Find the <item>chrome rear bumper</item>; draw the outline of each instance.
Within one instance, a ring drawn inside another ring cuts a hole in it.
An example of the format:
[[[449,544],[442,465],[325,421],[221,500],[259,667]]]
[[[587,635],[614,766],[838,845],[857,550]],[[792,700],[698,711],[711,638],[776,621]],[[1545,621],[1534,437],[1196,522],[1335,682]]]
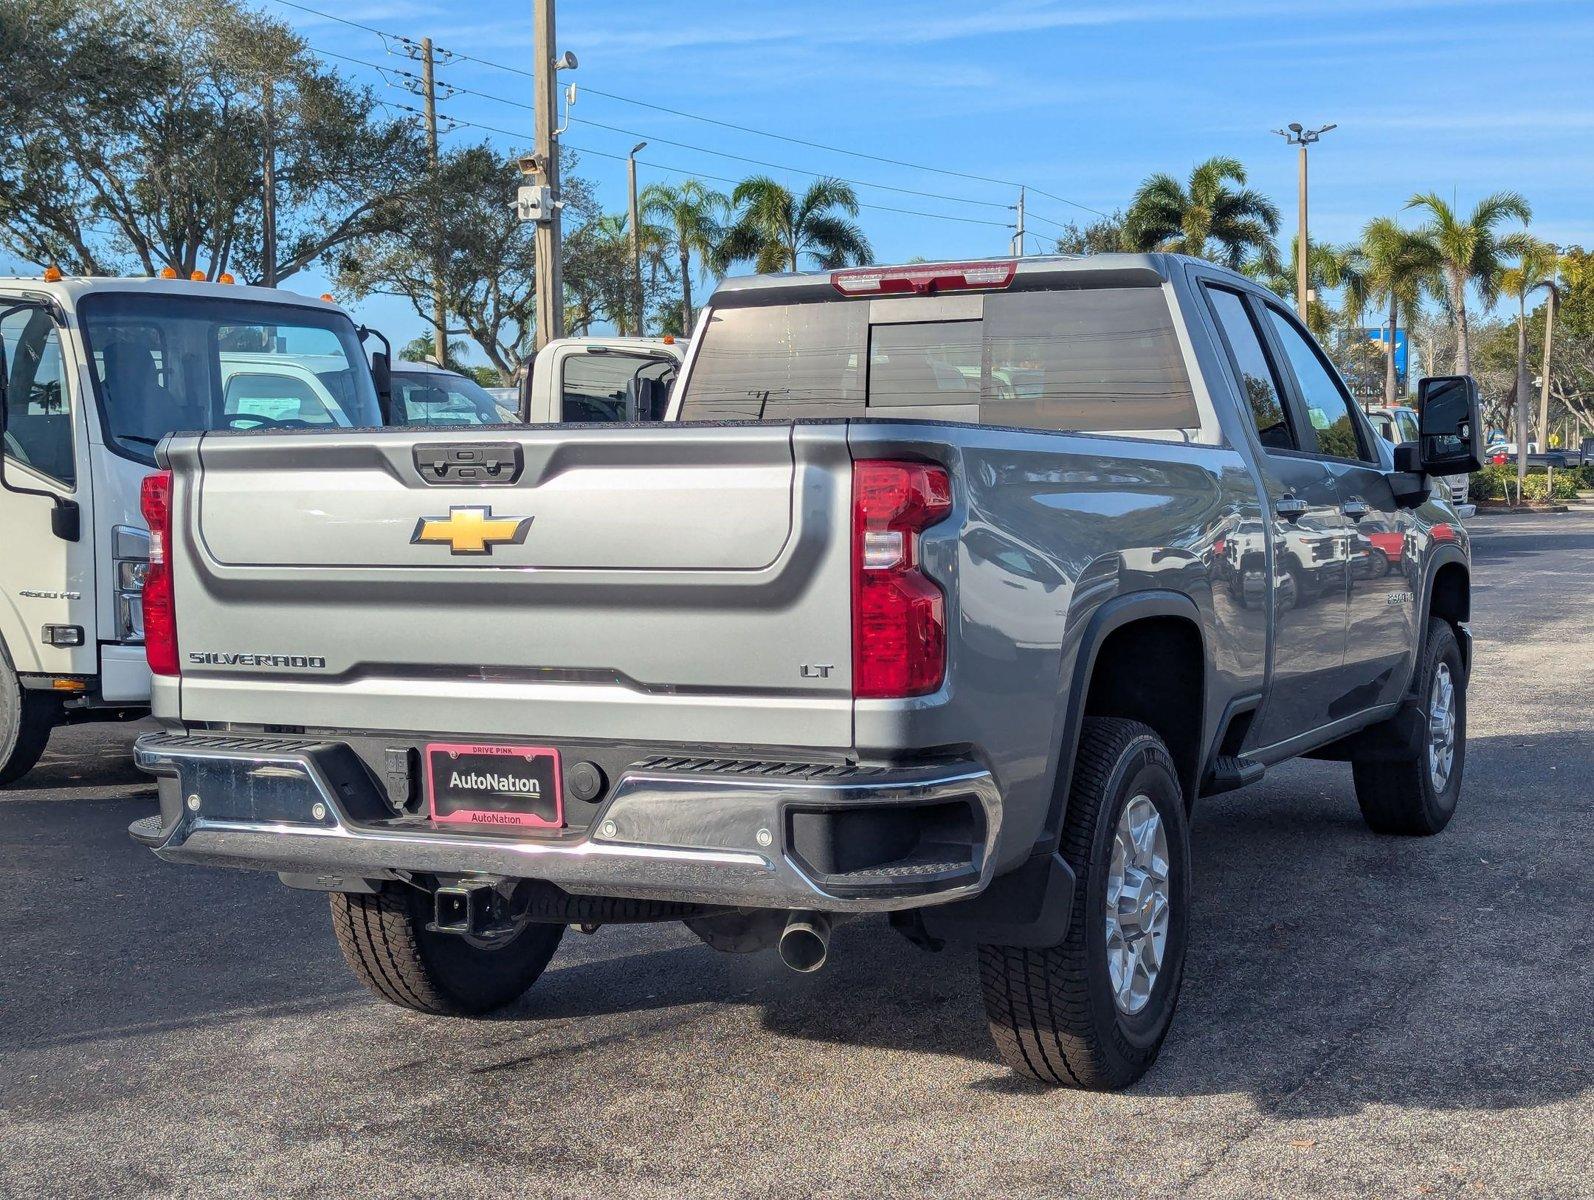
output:
[[[420,817],[394,815],[374,780],[350,748],[338,742],[155,733],[142,736],[134,747],[137,765],[161,778],[164,815],[134,822],[129,833],[166,861],[276,871],[303,885],[339,890],[412,874],[545,879],[572,893],[748,907],[884,911],[944,903],[977,894],[990,882],[1001,819],[1000,797],[989,771],[969,761],[893,769],[828,766],[782,774],[680,768],[627,770],[617,781],[598,817],[587,830],[532,836],[446,829]],[[971,806],[970,838],[953,853],[926,853],[860,870],[824,874],[793,849],[793,815],[840,814],[867,807],[894,813],[961,802]]]

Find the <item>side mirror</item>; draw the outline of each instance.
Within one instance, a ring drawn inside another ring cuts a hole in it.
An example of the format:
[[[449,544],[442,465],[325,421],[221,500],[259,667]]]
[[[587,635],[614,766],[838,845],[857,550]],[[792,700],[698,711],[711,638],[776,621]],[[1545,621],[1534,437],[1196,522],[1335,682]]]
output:
[[[392,410],[393,402],[391,363],[388,353],[384,351],[374,351],[371,357],[371,365],[373,381],[384,418],[391,424],[394,418]]]
[[[1419,439],[1417,446],[1417,467],[1426,474],[1438,476],[1468,473],[1480,469],[1482,464],[1482,436],[1479,409],[1479,386],[1471,376],[1425,377],[1418,385]]]
[[[79,505],[76,501],[64,498],[57,498],[51,516],[52,532],[58,539],[69,542],[78,542],[81,537],[81,515]]]
[[[390,341],[378,330],[362,325],[356,330],[362,345],[371,335],[381,342],[383,350],[371,352],[370,370],[382,420],[386,424],[403,423],[395,420],[393,409],[392,380],[392,349]]]

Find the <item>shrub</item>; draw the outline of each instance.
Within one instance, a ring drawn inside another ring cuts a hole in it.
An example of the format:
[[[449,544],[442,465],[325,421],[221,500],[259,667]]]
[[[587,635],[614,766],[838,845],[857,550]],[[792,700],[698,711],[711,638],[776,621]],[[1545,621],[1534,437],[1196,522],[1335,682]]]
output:
[[[1549,473],[1542,467],[1531,468],[1523,483],[1522,498],[1530,501],[1575,499],[1584,470],[1556,470],[1551,481]],[[1514,466],[1498,466],[1490,465],[1473,474],[1469,482],[1469,498],[1475,500],[1516,499],[1516,474]]]

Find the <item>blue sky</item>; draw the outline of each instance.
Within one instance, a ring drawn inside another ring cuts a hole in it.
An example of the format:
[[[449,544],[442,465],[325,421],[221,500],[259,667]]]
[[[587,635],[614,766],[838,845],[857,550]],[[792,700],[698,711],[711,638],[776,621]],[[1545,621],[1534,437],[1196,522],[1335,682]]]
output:
[[[1434,189],[1468,204],[1493,189],[1519,189],[1535,207],[1534,232],[1550,241],[1594,245],[1594,111],[1588,78],[1594,58],[1594,5],[1585,0],[1456,3],[1443,0],[948,0],[665,4],[566,0],[559,13],[559,47],[577,53],[581,67],[563,78],[597,89],[816,142],[1033,185],[1063,200],[1032,194],[1030,229],[1044,238],[1064,222],[1123,207],[1142,178],[1159,169],[1181,174],[1212,153],[1234,154],[1285,213],[1285,240],[1295,227],[1295,156],[1271,130],[1292,121],[1339,124],[1312,153],[1312,236],[1344,241],[1373,216],[1396,213],[1413,191]],[[1007,223],[1014,189],[814,150],[662,113],[585,92],[566,143],[622,156],[639,138],[585,122],[632,130],[653,141],[642,161],[734,178],[766,169],[661,142],[666,139],[789,166],[766,172],[799,187],[816,171],[931,194],[920,196],[860,187],[865,204]],[[305,1],[340,16],[520,69],[530,69],[530,0],[488,0],[468,6],[419,0]],[[865,209],[860,220],[881,261],[1001,254],[1011,234],[1000,227]],[[319,48],[394,65],[379,37],[264,0]],[[448,83],[527,103],[532,92],[528,78],[457,59],[439,72]],[[529,133],[529,112],[461,92],[441,106],[449,118]],[[624,206],[624,163],[587,154],[578,166],[612,210]],[[401,339],[419,333],[421,325],[396,302],[374,299],[361,312]],[[489,139],[509,150],[517,140],[461,125],[447,140]],[[643,165],[642,183],[682,176]],[[341,61],[338,67],[380,85],[376,73]],[[300,281],[301,290],[322,290],[320,278]]]

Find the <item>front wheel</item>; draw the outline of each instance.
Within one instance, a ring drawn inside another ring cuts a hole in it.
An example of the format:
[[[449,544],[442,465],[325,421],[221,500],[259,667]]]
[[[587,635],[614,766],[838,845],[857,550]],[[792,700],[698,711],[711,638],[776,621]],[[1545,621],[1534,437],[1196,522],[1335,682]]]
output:
[[[1188,822],[1178,772],[1161,738],[1145,724],[1116,718],[1088,718],[1083,726],[1060,851],[1076,873],[1076,884],[1068,934],[1060,944],[1040,949],[987,945],[979,949],[986,1012],[1000,1056],[1017,1073],[1049,1085],[1101,1090],[1122,1088],[1138,1080],[1155,1061],[1172,1020],[1180,987],[1186,946],[1190,887]]]
[[[24,690],[4,654],[0,652],[0,788],[21,779],[36,765],[46,747],[60,710],[52,696]]]
[[[1353,776],[1358,803],[1367,825],[1376,832],[1430,837],[1444,829],[1454,814],[1461,788],[1466,748],[1466,676],[1459,645],[1450,624],[1439,618],[1431,618],[1413,685],[1422,715],[1422,734],[1405,757],[1386,761],[1353,762]]]
[[[514,935],[492,944],[476,943],[456,934],[428,930],[434,910],[431,895],[413,887],[397,885],[376,894],[329,894],[334,931],[347,964],[364,985],[384,1001],[424,1013],[452,1016],[478,1016],[513,1003],[539,978],[564,936],[564,924],[527,923]]]

